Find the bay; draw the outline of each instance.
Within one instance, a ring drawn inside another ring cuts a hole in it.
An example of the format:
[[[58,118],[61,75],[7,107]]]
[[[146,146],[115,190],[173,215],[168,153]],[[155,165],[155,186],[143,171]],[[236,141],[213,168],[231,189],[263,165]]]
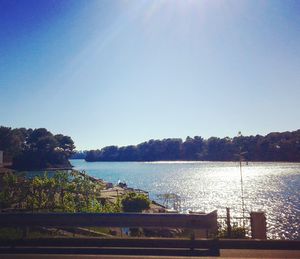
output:
[[[240,174],[238,162],[168,162],[170,161],[161,162],[87,162],[83,160],[70,160],[75,169],[80,170],[84,170],[90,175],[115,184],[120,180],[126,182],[129,187],[138,188],[148,191],[151,199],[161,202],[158,197],[159,194],[173,193],[180,196],[181,204],[181,212],[185,213],[189,210],[195,211],[208,212],[218,209],[218,215],[224,215],[226,207],[231,208],[232,216],[240,216],[242,211]],[[289,239],[300,240],[300,163],[283,163],[249,162],[248,165],[243,164],[242,169],[243,174],[245,209],[247,216],[252,211],[263,211],[266,213],[268,228],[268,237],[276,239]]]

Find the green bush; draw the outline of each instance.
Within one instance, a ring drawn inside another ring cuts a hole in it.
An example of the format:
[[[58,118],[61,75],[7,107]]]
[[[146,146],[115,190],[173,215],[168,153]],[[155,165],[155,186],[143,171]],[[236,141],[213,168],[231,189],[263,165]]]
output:
[[[118,199],[116,203],[111,203],[107,202],[102,204],[100,202],[100,193],[103,188],[103,185],[92,181],[84,172],[82,173],[73,170],[71,173],[64,171],[58,171],[53,175],[46,174],[27,179],[25,176],[18,176],[13,173],[7,173],[0,176],[1,189],[0,190],[0,211],[3,209],[16,209],[25,211],[40,212],[120,212],[121,208],[120,202]]]
[[[231,230],[231,234],[229,237],[227,228],[219,229],[218,236],[220,238],[225,238],[242,239],[246,238],[246,229],[243,227],[239,227],[235,225],[234,225]]]
[[[139,194],[132,192],[127,194],[122,198],[121,202],[122,208],[124,212],[141,212],[146,209],[149,209],[150,205],[150,201],[148,197],[147,196],[143,194]]]

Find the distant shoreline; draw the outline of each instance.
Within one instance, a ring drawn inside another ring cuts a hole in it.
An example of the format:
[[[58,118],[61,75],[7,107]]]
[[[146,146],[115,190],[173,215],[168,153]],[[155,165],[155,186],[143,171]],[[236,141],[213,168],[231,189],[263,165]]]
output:
[[[21,170],[5,166],[4,167],[0,167],[0,173],[11,172],[18,172],[35,171],[62,171],[73,170],[73,166],[68,167],[54,168],[49,168],[35,169],[31,169]]]
[[[224,161],[220,160],[216,161],[212,160],[166,160],[142,161],[117,161],[119,160],[111,161],[105,161],[101,160],[97,161],[88,161],[84,159],[80,158],[73,158],[68,160],[71,160],[69,161],[76,160],[83,160],[88,163],[103,162],[107,163],[111,162],[130,163],[128,162],[139,163],[158,163],[156,164],[163,163],[215,163],[230,162],[234,163],[235,162],[240,162],[237,160],[232,160]],[[299,163],[300,165],[300,161],[241,161],[244,163],[288,163]]]

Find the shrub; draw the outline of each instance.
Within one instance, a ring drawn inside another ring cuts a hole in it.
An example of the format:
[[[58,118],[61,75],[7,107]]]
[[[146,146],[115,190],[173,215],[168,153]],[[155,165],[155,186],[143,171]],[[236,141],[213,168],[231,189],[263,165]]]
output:
[[[127,194],[122,198],[121,203],[122,207],[124,212],[141,212],[144,210],[149,208],[150,206],[150,202],[149,198],[145,195],[143,194],[139,194],[132,192]]]
[[[221,229],[219,229],[218,237],[221,238],[230,238],[235,239],[235,238],[239,239],[243,239],[246,238],[246,229],[243,227],[241,227],[234,225],[231,230],[231,234],[229,237],[227,228]]]

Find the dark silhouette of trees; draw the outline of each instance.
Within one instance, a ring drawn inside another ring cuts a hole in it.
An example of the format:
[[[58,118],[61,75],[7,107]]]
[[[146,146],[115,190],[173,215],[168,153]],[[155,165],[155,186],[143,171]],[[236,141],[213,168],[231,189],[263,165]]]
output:
[[[13,129],[5,127],[0,127],[0,150],[4,151],[6,162],[13,162],[13,168],[21,170],[37,170],[51,168],[71,167],[68,159],[73,153],[74,148],[75,148],[73,140],[69,137],[61,134],[55,135],[43,128],[35,129],[26,129],[22,128],[18,129]]]
[[[222,138],[222,139],[214,137],[210,137],[205,143],[206,153],[203,157],[207,160],[218,161],[227,161],[234,160],[234,156],[237,151],[237,146],[235,147],[232,143],[231,139],[226,137],[227,138]]]
[[[0,150],[6,151],[5,152],[5,162],[10,162],[14,156],[18,155],[25,148],[26,142],[27,139],[32,130],[28,130],[24,128],[14,129],[12,129],[8,127],[4,127],[0,126]]]
[[[194,136],[196,137],[192,138],[188,136],[185,141],[184,143],[183,141],[181,148],[182,152],[181,157],[184,158],[186,159],[184,160],[191,160],[191,161],[195,160],[199,160],[202,158],[204,158],[204,141],[202,137]]]
[[[284,132],[280,133],[276,132],[263,136],[259,135],[253,136],[244,136],[240,135],[236,137],[232,138],[227,137],[223,138],[212,137],[207,139],[198,136],[192,137],[187,137],[184,142],[180,139],[175,139],[151,140],[141,143],[136,146],[117,147],[113,146],[106,147],[100,150],[91,150],[86,153],[86,161],[164,161],[187,160],[191,161],[195,160],[222,161],[234,161],[238,159],[237,155],[242,149],[245,154],[245,158],[249,161],[283,161],[300,162],[300,130],[290,132]]]
[[[77,150],[73,151],[73,153],[70,157],[70,159],[86,159],[87,153],[89,151],[83,150],[85,151],[75,151]]]
[[[138,161],[139,159],[139,155],[138,148],[136,146],[130,145],[131,146],[121,147],[119,149],[119,160],[122,161]]]

